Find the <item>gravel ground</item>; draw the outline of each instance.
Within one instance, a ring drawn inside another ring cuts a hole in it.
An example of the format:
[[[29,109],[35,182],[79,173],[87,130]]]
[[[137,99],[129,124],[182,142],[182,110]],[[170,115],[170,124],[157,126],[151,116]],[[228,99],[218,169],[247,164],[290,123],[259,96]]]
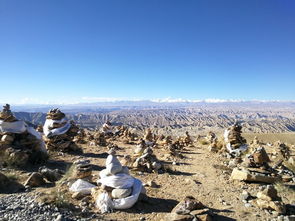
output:
[[[39,197],[33,195],[29,193],[19,193],[17,194],[13,194],[0,197],[0,221],[13,220],[18,221],[28,221],[32,220],[37,221],[60,221],[83,220],[91,220],[91,218],[86,218],[88,219],[77,217],[70,211],[65,211],[53,206],[35,202],[36,197]]]

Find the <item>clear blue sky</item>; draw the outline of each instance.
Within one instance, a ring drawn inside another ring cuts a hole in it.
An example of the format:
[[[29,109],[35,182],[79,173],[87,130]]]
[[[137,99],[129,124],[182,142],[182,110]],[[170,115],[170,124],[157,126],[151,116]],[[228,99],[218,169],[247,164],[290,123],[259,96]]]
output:
[[[84,97],[137,98],[141,99],[164,98],[203,99],[207,98],[234,99],[295,100],[295,0],[289,0],[143,0],[78,0],[0,0],[0,73],[1,77],[0,102],[76,101]]]

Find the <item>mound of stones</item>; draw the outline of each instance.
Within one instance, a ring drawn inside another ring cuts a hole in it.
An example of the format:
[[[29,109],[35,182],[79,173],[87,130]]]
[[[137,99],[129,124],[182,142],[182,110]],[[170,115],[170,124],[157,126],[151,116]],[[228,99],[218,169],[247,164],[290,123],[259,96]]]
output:
[[[101,131],[106,137],[110,137],[113,136],[113,127],[110,121],[108,121],[102,125]]]
[[[89,137],[87,137],[87,135],[84,129],[80,128],[79,129],[76,136],[74,137],[73,142],[75,142],[77,144],[87,144],[89,139]]]
[[[90,135],[88,139],[89,139],[91,147],[92,146],[103,146],[103,147],[107,146],[108,142],[107,143],[106,137],[104,133],[99,131],[94,131],[93,134]]]
[[[230,154],[234,156],[238,156],[242,154],[241,153],[247,150],[247,148],[246,139],[242,137],[242,126],[237,123],[234,124],[234,125],[225,130],[224,134],[224,138],[226,145],[226,147]]]
[[[242,162],[240,167],[237,167],[233,169],[231,176],[232,179],[237,180],[253,182],[272,183],[273,183],[280,180],[281,178],[275,170],[269,166],[270,159],[269,159],[268,155],[263,147],[257,147],[259,148],[255,148],[251,154],[247,154]]]
[[[91,181],[92,177],[92,165],[91,165],[89,160],[78,160],[74,162],[74,166],[73,173],[72,175],[74,179],[84,179],[90,181]]]
[[[173,140],[171,136],[168,136],[160,135],[157,140],[156,143],[158,146],[167,146],[171,144],[172,144]]]
[[[211,131],[209,131],[206,137],[206,140],[210,143],[212,143],[217,140],[217,137],[215,133]]]
[[[97,208],[103,213],[112,211],[114,209],[127,209],[132,207],[138,200],[141,194],[145,194],[145,190],[143,186],[141,181],[131,176],[127,167],[121,165],[115,154],[115,151],[111,150],[106,160],[106,169],[102,170],[99,175],[100,179],[96,182],[101,186],[92,193],[95,198]]]
[[[123,143],[128,144],[132,144],[137,141],[138,141],[138,136],[131,128],[121,125],[123,126],[117,126],[115,129],[114,135],[120,139]]]
[[[22,167],[29,163],[39,163],[45,161],[47,158],[47,152],[43,141],[41,136],[35,129],[31,127],[23,121],[16,119],[10,109],[10,105],[6,104],[3,109],[0,113],[0,165],[5,166]]]
[[[65,114],[58,109],[51,109],[47,114],[45,123],[43,129],[45,138],[46,146],[48,150],[55,150],[64,152],[68,152],[73,151],[82,152],[82,149],[78,147],[78,146],[74,141],[74,137],[77,136],[79,129],[76,124],[72,121],[70,121],[66,118]]]
[[[277,211],[280,214],[285,214],[286,212],[286,208],[284,204],[282,202],[280,197],[278,197],[277,192],[273,185],[267,185],[263,190],[258,192],[257,195],[257,200],[255,201],[258,207],[262,209],[268,209]]]
[[[152,146],[155,142],[155,136],[152,132],[150,128],[148,128],[145,132],[143,139],[147,145]]]
[[[165,220],[168,221],[192,221],[196,220],[201,221],[208,221],[213,220],[213,216],[214,214],[199,201],[195,199],[195,198],[191,196],[186,196],[185,199],[178,204],[176,206],[171,212],[172,213],[168,214]]]
[[[295,182],[295,172],[293,171],[289,161],[292,161],[292,158],[282,159],[277,162],[273,164],[269,164],[271,163],[269,156],[263,147],[257,147],[253,149],[252,154],[246,154],[241,164],[236,166],[233,170],[231,176],[232,179],[237,180],[250,182],[273,183],[280,181],[287,182]]]
[[[155,172],[157,173],[161,168],[162,170],[163,166],[154,154],[152,148],[147,146],[144,140],[141,140],[141,141],[136,147],[134,151],[134,157],[135,159],[133,160],[132,167],[136,170],[144,172]]]

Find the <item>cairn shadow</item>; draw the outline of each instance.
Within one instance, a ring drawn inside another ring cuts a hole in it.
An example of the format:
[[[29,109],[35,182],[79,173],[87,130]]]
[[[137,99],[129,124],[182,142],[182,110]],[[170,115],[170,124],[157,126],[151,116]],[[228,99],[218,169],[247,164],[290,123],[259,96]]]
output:
[[[137,202],[132,208],[125,210],[128,213],[141,213],[146,214],[155,212],[158,213],[170,213],[173,208],[178,204],[178,201],[171,199],[166,199],[149,197],[145,197],[145,198]]]
[[[226,209],[222,210],[212,208],[206,207],[214,214],[213,216],[213,220],[220,221],[233,221],[237,220],[223,215],[222,215],[217,214],[221,212],[228,213],[234,213],[234,211]]]
[[[161,164],[162,163],[167,166],[172,166],[173,165],[173,161],[167,161],[161,160]],[[193,164],[185,162],[178,162],[177,165],[185,165],[190,166],[188,165],[193,165]]]
[[[219,214],[213,216],[213,221],[236,221],[236,219],[235,219],[221,215],[217,215]]]
[[[192,165],[194,164],[183,162],[179,162],[180,165]],[[171,164],[172,164],[172,163],[171,162]]]
[[[14,181],[8,181],[10,182],[6,184],[5,188],[2,188],[1,186],[0,193],[1,194],[11,194],[25,192],[25,187],[21,184],[16,181],[12,180]]]
[[[177,175],[180,176],[178,175],[187,176],[191,176],[196,174],[194,173],[193,173],[178,171],[172,170],[168,168],[167,170],[166,168],[166,172],[170,174],[168,175]]]
[[[82,156],[92,158],[107,158],[108,154],[109,153],[98,153],[100,154],[94,153],[86,153],[82,154]]]
[[[16,170],[30,173],[35,172],[36,172],[40,169],[39,168],[44,166],[50,169],[58,169],[63,171],[67,171],[70,167],[73,164],[65,161],[55,160],[47,160],[47,161],[43,163],[33,164],[27,164],[26,166],[22,167],[12,167],[10,168]]]
[[[100,171],[104,169],[105,169],[105,167],[97,166],[99,165],[90,164],[93,170],[96,171]]]
[[[295,185],[291,184],[291,185],[286,186],[294,191],[295,191]]]

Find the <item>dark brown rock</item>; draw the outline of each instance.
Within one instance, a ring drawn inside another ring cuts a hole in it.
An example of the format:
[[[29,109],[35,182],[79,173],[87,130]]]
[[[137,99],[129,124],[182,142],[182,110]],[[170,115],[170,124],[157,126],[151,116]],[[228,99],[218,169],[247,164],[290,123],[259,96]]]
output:
[[[190,213],[191,211],[199,209],[203,209],[204,207],[204,206],[201,202],[196,200],[195,198],[191,196],[187,196],[186,198],[177,205],[176,206],[172,211],[172,213],[182,214],[185,215]]]
[[[41,186],[45,184],[45,181],[43,177],[40,173],[35,172],[31,174],[29,178],[28,178],[24,184],[24,186],[37,187]]]

